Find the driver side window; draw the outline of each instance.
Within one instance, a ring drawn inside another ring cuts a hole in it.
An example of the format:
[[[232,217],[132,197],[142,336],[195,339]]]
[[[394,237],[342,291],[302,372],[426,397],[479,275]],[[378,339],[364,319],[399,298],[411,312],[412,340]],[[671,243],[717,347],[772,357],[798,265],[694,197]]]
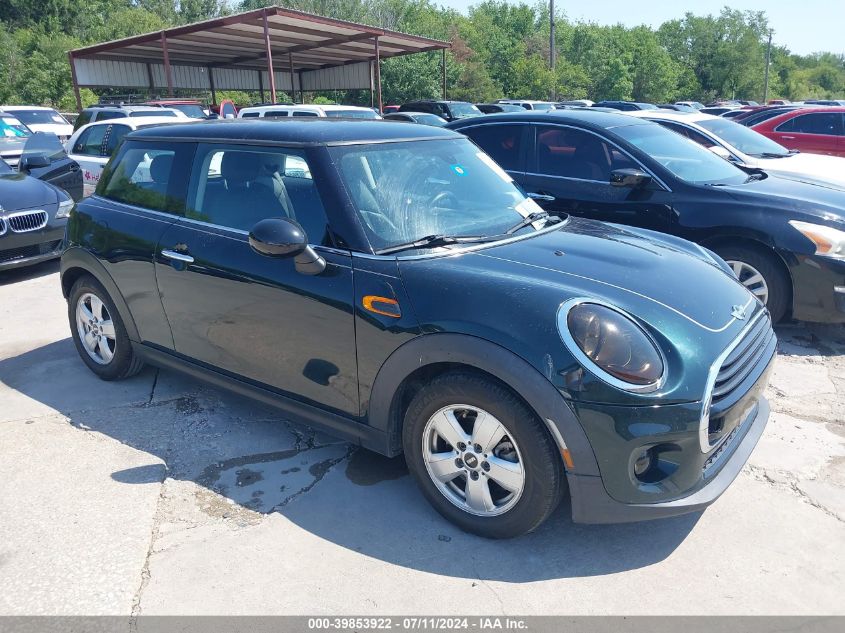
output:
[[[547,126],[541,125],[536,127],[536,154],[537,172],[546,175],[608,183],[612,169],[633,166],[633,162],[594,134],[562,126]]]

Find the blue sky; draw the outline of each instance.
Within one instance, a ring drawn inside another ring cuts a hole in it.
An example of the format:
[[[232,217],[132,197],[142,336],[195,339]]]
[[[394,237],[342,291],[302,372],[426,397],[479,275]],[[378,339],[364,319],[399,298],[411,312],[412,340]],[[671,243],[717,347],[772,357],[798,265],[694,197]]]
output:
[[[588,2],[581,0],[555,0],[556,6],[562,8],[569,19],[608,24],[622,23],[629,27],[644,24],[655,27],[668,20],[680,18],[688,11],[698,15],[717,14],[725,4],[741,10],[765,10],[774,31],[774,43],[787,46],[793,53],[806,54],[818,51],[845,53],[845,0],[730,0],[603,0]],[[479,0],[433,0],[437,3],[455,8],[465,13],[469,6],[477,4]],[[534,4],[534,0],[525,0],[526,4]],[[519,0],[507,0],[518,5]]]

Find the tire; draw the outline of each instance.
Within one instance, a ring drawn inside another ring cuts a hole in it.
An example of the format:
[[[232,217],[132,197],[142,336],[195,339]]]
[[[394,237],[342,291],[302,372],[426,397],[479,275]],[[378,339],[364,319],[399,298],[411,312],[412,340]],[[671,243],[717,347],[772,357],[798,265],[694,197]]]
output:
[[[74,343],[81,358],[91,371],[103,380],[121,380],[137,374],[143,367],[143,363],[134,353],[124,324],[111,298],[99,282],[88,274],[78,279],[74,284],[69,295],[68,304],[68,316]]]
[[[762,277],[767,293],[766,305],[775,324],[785,317],[791,298],[791,285],[788,277],[774,255],[752,246],[734,245],[728,245],[712,249],[729,264],[736,275],[739,271],[740,280],[745,285],[759,298],[761,290],[759,283],[755,286],[747,283],[754,280],[754,276],[757,272]]]
[[[559,504],[564,488],[564,471],[561,458],[553,439],[536,415],[507,388],[483,376],[468,372],[450,372],[435,378],[414,396],[405,414],[403,429],[403,446],[408,468],[427,499],[440,514],[466,531],[488,538],[510,538],[530,532],[539,526]]]

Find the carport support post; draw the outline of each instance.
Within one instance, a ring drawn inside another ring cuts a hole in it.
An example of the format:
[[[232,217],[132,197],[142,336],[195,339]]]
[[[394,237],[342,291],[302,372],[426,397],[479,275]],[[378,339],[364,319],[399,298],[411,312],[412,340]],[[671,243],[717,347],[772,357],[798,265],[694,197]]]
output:
[[[374,39],[375,45],[375,69],[377,96],[378,111],[381,113],[383,108],[382,99],[382,92],[380,72],[380,58],[379,39],[377,35]]]
[[[168,96],[173,97],[173,85],[171,67],[169,59],[166,36],[164,30],[161,33],[161,40],[163,56],[163,62],[164,68],[168,89]]]
[[[76,102],[77,111],[81,112],[83,108],[82,107],[81,96],[78,83],[73,54],[69,50],[68,55],[71,70],[72,84],[74,94]]]
[[[269,35],[269,29],[266,8],[263,11],[263,27],[265,43],[270,89],[271,102],[276,103],[277,99],[271,47],[271,43]]]
[[[442,99],[445,101],[447,97],[446,80],[446,50],[445,47],[442,51],[441,69],[442,71]]]
[[[263,103],[265,102],[265,93],[263,84],[263,80],[262,71],[257,71],[258,77],[258,82],[260,94],[260,102]]]
[[[291,100],[295,102],[295,85],[294,68],[292,59],[292,55],[290,52],[288,56],[289,58],[289,68],[291,87]]]
[[[212,103],[213,105],[217,105],[216,92],[214,80],[213,75],[214,69],[212,66],[208,66],[207,68],[209,75],[209,84],[211,93]]]

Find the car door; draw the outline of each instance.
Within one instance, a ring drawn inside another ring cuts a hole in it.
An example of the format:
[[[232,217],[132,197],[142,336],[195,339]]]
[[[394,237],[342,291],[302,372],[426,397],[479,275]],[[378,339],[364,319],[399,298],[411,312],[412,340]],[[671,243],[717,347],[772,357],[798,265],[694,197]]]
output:
[[[351,253],[333,247],[322,201],[314,180],[310,178],[312,158],[301,149],[200,143],[193,161],[185,217],[171,226],[161,238],[154,263],[162,303],[170,323],[176,353],[202,365],[279,392],[292,398],[350,415],[359,415],[353,304],[353,283]],[[297,220],[327,263],[327,269],[317,276],[297,272],[293,258],[270,258],[250,248],[248,231],[261,219],[286,216]]]
[[[90,195],[96,187],[108,158],[105,154],[106,139],[109,135],[110,123],[100,125],[93,125],[82,131],[70,148],[69,157],[78,163],[82,171],[84,190],[84,196]]]
[[[570,214],[599,220],[639,226],[656,230],[664,230],[673,217],[670,192],[655,180],[640,188],[623,187],[611,185],[611,172],[617,169],[634,169],[648,173],[647,169],[614,143],[594,132],[567,125],[545,124],[531,124],[530,145],[527,171],[524,177],[518,180],[530,195],[540,194],[551,199],[537,199],[538,203],[549,211],[561,214]]]
[[[789,148],[811,153],[834,155],[839,155],[843,132],[842,114],[838,112],[813,112],[794,117],[780,124],[774,131],[772,138]]]

